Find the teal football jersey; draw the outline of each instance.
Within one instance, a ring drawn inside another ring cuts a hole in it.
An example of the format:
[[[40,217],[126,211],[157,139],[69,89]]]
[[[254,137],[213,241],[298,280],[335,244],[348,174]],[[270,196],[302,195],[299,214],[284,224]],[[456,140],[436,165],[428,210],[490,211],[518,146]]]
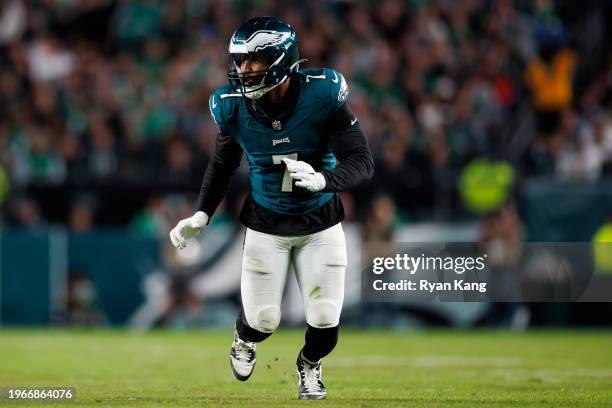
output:
[[[330,170],[336,167],[336,159],[330,147],[328,138],[322,132],[323,125],[328,117],[346,102],[348,94],[348,88],[344,77],[337,71],[330,69],[313,69],[301,69],[292,80],[300,80],[300,94],[291,116],[285,118],[281,126],[275,126],[277,130],[258,121],[248,111],[244,98],[227,85],[216,90],[209,99],[209,106],[214,120],[222,132],[231,135],[244,151],[250,167],[250,180],[253,200],[263,207],[279,213],[291,215],[305,214],[319,207],[332,198],[334,193],[324,192],[312,192],[295,186],[282,159],[287,158],[308,162],[317,171]]]

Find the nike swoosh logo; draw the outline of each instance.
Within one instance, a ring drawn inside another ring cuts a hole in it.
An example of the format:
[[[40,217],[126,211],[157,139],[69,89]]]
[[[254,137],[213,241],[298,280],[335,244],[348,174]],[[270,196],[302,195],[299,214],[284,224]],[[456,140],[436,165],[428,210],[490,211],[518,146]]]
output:
[[[336,74],[336,72],[334,72],[334,79],[332,79],[333,84],[334,83],[338,83],[338,78]]]
[[[357,122],[357,118],[356,117],[352,119],[354,120],[351,120],[350,125],[352,126]]]
[[[211,105],[213,109],[217,107],[217,105],[215,101],[214,97],[213,95],[211,102],[212,102]]]

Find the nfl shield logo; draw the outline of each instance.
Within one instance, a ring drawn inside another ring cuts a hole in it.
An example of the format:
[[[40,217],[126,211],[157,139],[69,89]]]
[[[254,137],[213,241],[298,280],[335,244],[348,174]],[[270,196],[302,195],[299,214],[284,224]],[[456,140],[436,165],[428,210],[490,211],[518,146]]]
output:
[[[277,131],[281,130],[282,129],[282,125],[280,121],[278,120],[274,120],[272,123],[272,128]]]

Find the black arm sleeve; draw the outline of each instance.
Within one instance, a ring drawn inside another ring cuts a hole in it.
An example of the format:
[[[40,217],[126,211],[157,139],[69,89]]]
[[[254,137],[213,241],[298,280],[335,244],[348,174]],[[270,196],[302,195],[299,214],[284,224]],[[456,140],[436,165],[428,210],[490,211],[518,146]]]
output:
[[[364,181],[370,179],[374,170],[372,155],[368,143],[367,138],[349,107],[346,103],[329,117],[324,127],[324,132],[329,135],[329,140],[333,153],[340,162],[335,169],[322,172],[326,182],[325,192],[338,192],[354,188]]]
[[[215,154],[210,161],[204,174],[197,204],[197,211],[203,211],[210,217],[211,217],[227,191],[231,178],[235,170],[239,167],[242,156],[242,150],[239,144],[234,140],[232,136],[219,131],[216,140]]]

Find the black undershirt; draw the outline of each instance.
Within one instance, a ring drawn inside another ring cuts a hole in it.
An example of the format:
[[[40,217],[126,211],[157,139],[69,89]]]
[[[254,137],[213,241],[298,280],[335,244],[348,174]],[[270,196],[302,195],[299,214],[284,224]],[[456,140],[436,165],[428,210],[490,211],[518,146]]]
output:
[[[322,171],[326,181],[324,192],[341,192],[352,188],[371,177],[373,170],[373,162],[366,136],[346,103],[331,115],[323,126],[322,134],[329,139],[330,146],[339,163],[333,170]],[[310,234],[321,231],[344,220],[344,210],[340,199],[337,194],[320,207],[308,213],[300,215],[288,215],[278,213],[257,204],[249,194],[243,206],[239,220],[250,229],[266,233],[289,236]],[[241,147],[231,136],[220,129],[216,139],[216,149],[204,175],[196,209],[204,211],[210,218],[225,195],[232,175],[240,163],[243,153]],[[247,100],[247,108],[254,118],[264,124],[271,127],[271,119],[281,120],[290,115],[290,111],[283,109],[278,116],[272,116],[259,105],[251,105],[254,101]],[[299,86],[292,85],[299,81],[292,80],[286,99],[282,106],[293,108],[299,95]]]
[[[249,193],[245,200],[239,218],[243,225],[253,230],[265,233],[284,236],[295,236],[312,234],[326,229],[344,220],[344,209],[341,201],[338,195],[335,193],[331,200],[314,210],[308,213],[299,215],[289,215],[278,213],[257,204]]]

